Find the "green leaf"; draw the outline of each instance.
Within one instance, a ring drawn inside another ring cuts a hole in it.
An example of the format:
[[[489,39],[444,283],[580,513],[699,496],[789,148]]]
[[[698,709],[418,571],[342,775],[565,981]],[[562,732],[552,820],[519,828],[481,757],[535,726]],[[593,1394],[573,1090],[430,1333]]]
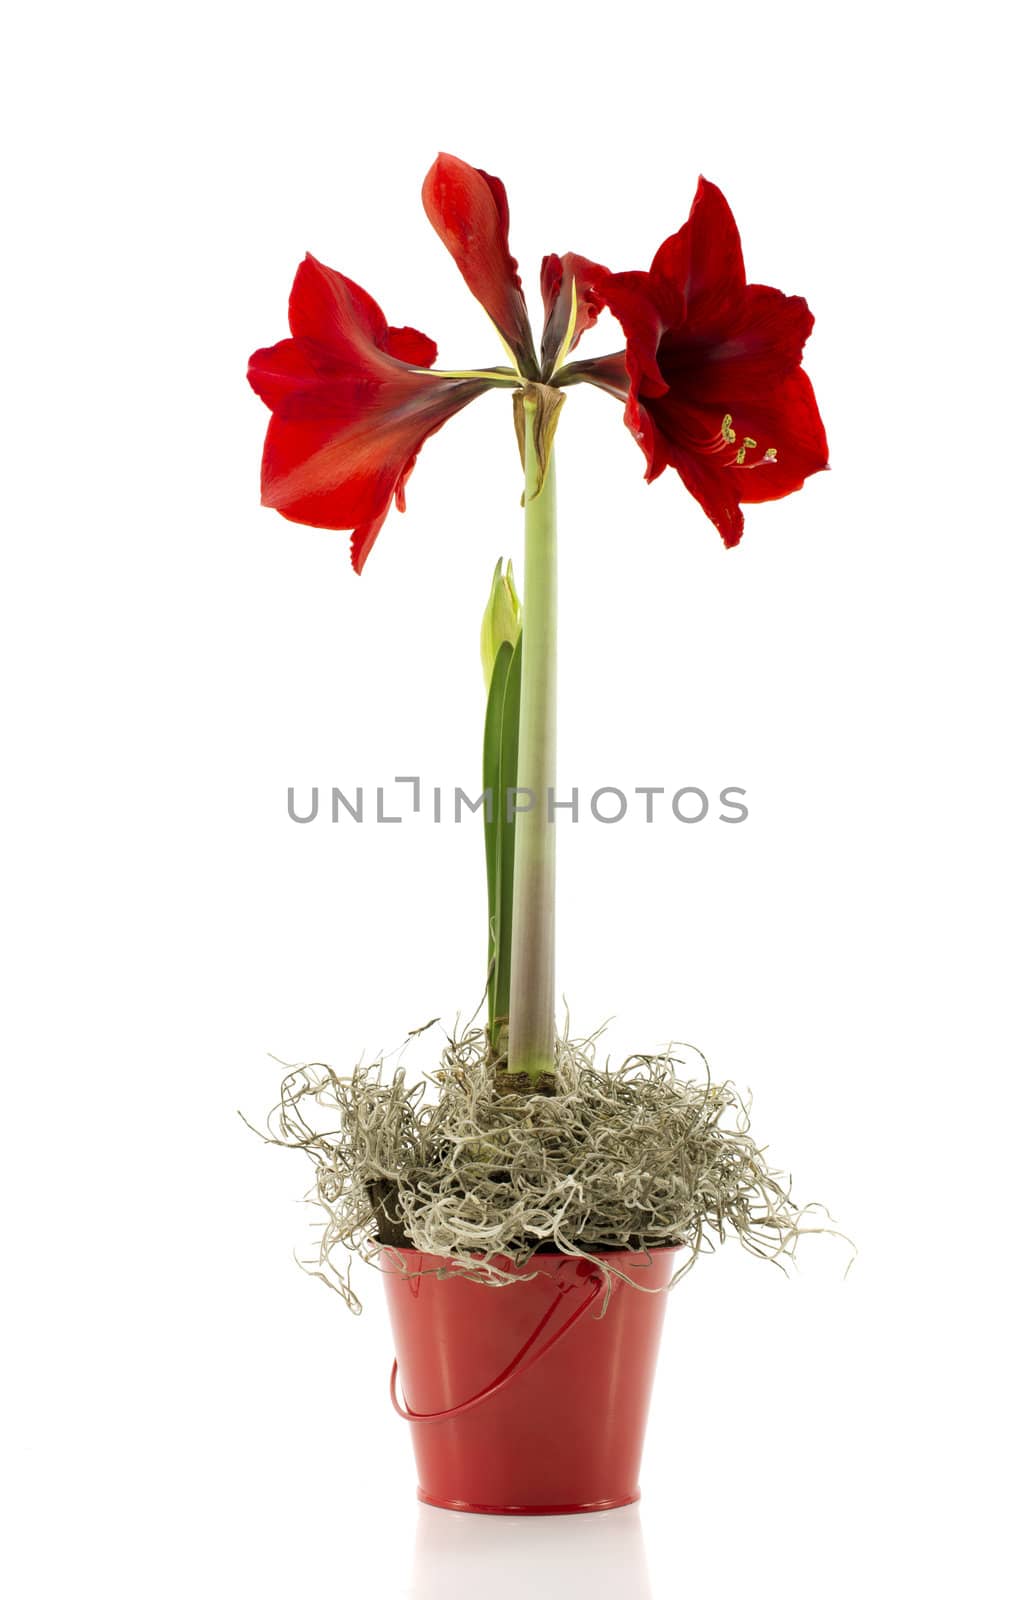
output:
[[[519,742],[522,645],[518,637],[507,676],[503,707],[500,778],[498,798],[498,873],[496,918],[497,922],[497,971],[494,998],[494,1049],[499,1047],[501,1031],[505,1032],[509,1020],[512,947],[513,892],[515,821],[507,815],[506,794],[517,786]]]
[[[486,804],[484,822],[488,903],[488,989],[490,1038],[495,1018],[494,1005],[497,970],[498,910],[500,875],[500,850],[501,838],[499,824],[502,808],[499,794],[502,770],[502,733],[504,700],[513,647],[505,641],[497,651],[488,693],[483,746],[483,788],[493,794],[491,812]]]
[[[494,1051],[500,1053],[509,1015],[514,837],[514,823],[507,819],[506,792],[517,785],[521,647],[519,638],[515,648],[505,641],[499,647],[490,685],[486,714],[483,759],[483,784],[492,791],[492,812],[485,811],[485,840],[489,927],[488,950],[488,1006],[490,1042]]]

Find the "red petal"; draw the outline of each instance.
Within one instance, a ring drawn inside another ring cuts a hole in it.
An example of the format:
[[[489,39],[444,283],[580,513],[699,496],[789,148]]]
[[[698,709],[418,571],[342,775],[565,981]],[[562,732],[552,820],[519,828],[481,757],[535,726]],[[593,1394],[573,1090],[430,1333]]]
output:
[[[433,365],[438,353],[436,342],[414,329],[406,327],[398,329],[390,328],[387,331],[386,347],[391,355],[404,362],[418,367],[427,368]]]
[[[553,366],[563,347],[569,325],[572,301],[576,298],[576,318],[569,349],[573,350],[584,333],[594,325],[605,304],[595,287],[596,273],[605,271],[579,255],[568,253],[560,257],[551,254],[543,258],[541,273],[541,285],[545,314],[545,322],[541,346],[543,375],[552,376]]]
[[[563,283],[564,273],[563,258],[551,252],[543,257],[540,270],[540,283],[547,323],[552,314]]]
[[[603,357],[589,358],[570,364],[565,371],[565,381],[587,381],[625,402],[629,398],[630,382],[626,361],[626,352],[622,350]]]
[[[509,210],[505,189],[500,180],[450,155],[440,154],[424,180],[422,200],[429,219],[453,257],[469,288],[487,312],[526,377],[537,378],[539,374],[521,282],[508,243]]]
[[[608,273],[604,268],[594,267],[588,285],[592,294],[599,297],[621,324],[627,341],[627,362],[629,373],[650,395],[666,392],[667,385],[657,358],[663,335],[679,321],[679,309],[674,292],[664,279],[645,272]]]
[[[672,465],[719,530],[726,544],[733,545],[742,537],[743,521],[740,504],[775,500],[799,489],[807,478],[827,466],[827,442],[811,385],[806,374],[799,369],[769,388],[759,401],[747,401],[729,415],[735,439],[729,444],[720,433],[727,421],[721,404],[693,398],[686,390],[642,403],[655,431],[648,476],[654,476],[653,462]],[[745,447],[748,438],[756,443]]]
[[[404,486],[425,440],[487,387],[479,382],[424,378],[429,388],[396,409],[370,406],[360,415],[288,416],[274,413],[268,427],[262,466],[262,502],[293,521],[324,528],[355,529],[353,560],[358,572],[394,499],[401,510]]]
[[[250,359],[248,367],[248,380],[257,394],[272,410],[288,404],[297,396],[302,396],[317,379],[317,374],[303,346],[296,339],[285,339],[274,346],[256,351]]]
[[[308,254],[297,270],[289,300],[289,325],[294,336],[314,347],[313,354],[323,362],[333,358],[344,363],[358,362],[364,364],[383,344],[388,332],[386,319],[374,299],[358,285]]]
[[[815,321],[805,300],[762,285],[747,286],[729,314],[721,321],[715,336],[696,334],[689,320],[668,336],[660,350],[660,367],[673,386],[689,374],[693,386],[701,390],[705,398],[737,407],[745,397],[759,398],[772,385],[796,369],[801,361],[804,346]]]
[[[351,565],[358,576],[362,571],[367,558],[387,515],[387,510],[372,521],[354,529],[351,538]]]
[[[683,484],[699,503],[720,534],[726,548],[732,548],[740,542],[744,528],[744,518],[737,494],[724,468],[711,465],[709,459],[683,452],[668,451],[668,461],[677,470]]]
[[[714,185],[700,177],[688,220],[678,232],[665,241],[654,257],[650,271],[671,283],[683,298],[685,319],[694,330],[716,327],[745,290],[745,272],[740,240],[733,215],[722,192]]]
[[[737,470],[739,499],[744,503],[756,503],[778,499],[800,488],[806,479],[828,467],[828,448],[826,435],[810,380],[803,370],[797,369],[757,401],[746,401],[735,418],[738,437],[750,436],[758,439],[757,449],[748,456],[758,462],[767,447],[776,450],[775,462]]]

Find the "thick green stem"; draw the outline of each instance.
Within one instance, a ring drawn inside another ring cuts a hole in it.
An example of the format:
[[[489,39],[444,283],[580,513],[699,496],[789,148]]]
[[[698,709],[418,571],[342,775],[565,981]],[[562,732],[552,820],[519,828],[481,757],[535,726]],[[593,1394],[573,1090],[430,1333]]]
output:
[[[524,399],[525,541],[519,741],[517,784],[520,793],[510,799],[519,807],[515,830],[509,1044],[507,1070],[511,1076],[525,1074],[534,1084],[543,1073],[553,1073],[555,1050],[555,829],[549,816],[549,797],[555,787],[557,578],[555,471],[551,448],[548,453],[544,480],[540,486],[536,428],[537,401],[529,390]]]

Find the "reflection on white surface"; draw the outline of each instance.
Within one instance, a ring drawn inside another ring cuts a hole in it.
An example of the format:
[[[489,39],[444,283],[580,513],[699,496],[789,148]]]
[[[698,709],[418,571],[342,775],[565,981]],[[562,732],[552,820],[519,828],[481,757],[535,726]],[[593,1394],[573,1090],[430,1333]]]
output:
[[[412,1583],[408,1592],[416,1600],[526,1600],[574,1600],[578,1595],[593,1600],[652,1600],[640,1514],[638,1504],[606,1512],[551,1517],[489,1516],[447,1511],[421,1504],[418,1508]]]

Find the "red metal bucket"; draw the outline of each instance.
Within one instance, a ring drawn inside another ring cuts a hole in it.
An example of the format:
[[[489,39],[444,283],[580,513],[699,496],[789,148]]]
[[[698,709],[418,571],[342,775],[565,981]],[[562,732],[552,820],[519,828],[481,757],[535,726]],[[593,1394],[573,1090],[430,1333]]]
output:
[[[421,1501],[450,1509],[493,1514],[553,1514],[610,1509],[639,1499],[638,1470],[667,1295],[642,1292],[614,1278],[606,1315],[599,1317],[606,1281],[594,1265],[575,1257],[541,1253],[522,1269],[503,1259],[502,1266],[519,1275],[538,1274],[506,1287],[489,1287],[458,1276],[437,1277],[446,1258],[392,1247],[381,1256],[397,1355],[392,1374],[392,1403],[412,1427]],[[643,1288],[664,1290],[673,1270],[675,1248],[663,1247],[649,1253],[601,1252],[603,1258]]]

